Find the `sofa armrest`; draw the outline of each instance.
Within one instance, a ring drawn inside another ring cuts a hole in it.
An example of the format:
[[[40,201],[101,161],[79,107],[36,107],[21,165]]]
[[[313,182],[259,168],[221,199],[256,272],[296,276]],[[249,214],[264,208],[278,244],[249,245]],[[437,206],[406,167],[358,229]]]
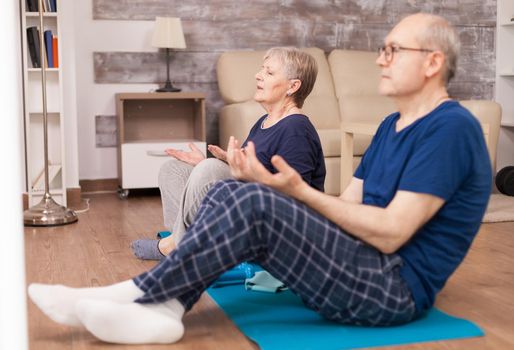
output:
[[[353,141],[354,135],[374,136],[380,124],[354,123],[344,123],[341,128],[342,132],[341,141],[341,194],[350,183],[353,176]],[[482,129],[487,147],[490,147],[490,125],[487,123],[481,123]]]
[[[374,136],[378,128],[379,124],[373,123],[343,123],[341,127],[341,181],[341,193],[344,191],[351,181],[353,174],[353,165],[354,145],[353,141],[354,135]]]

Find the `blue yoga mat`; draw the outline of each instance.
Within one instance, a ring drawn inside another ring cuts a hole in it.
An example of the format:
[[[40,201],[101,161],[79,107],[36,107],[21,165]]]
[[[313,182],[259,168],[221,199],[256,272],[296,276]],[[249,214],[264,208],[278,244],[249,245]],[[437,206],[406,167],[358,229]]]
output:
[[[413,343],[483,336],[482,330],[472,322],[448,315],[434,308],[427,313],[424,317],[409,324],[391,327],[363,327],[342,325],[325,320],[318,314],[304,306],[298,297],[289,291],[276,294],[246,291],[242,285],[233,285],[220,288],[209,288],[208,293],[245,335],[256,342],[262,350],[294,349],[337,350]]]

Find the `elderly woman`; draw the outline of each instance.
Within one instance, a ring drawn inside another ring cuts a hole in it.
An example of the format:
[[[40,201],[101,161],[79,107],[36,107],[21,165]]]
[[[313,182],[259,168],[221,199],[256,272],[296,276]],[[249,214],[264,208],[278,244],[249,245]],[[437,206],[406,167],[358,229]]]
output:
[[[279,47],[268,50],[264,57],[262,67],[256,74],[257,87],[254,98],[268,112],[255,123],[242,147],[251,141],[255,144],[258,159],[272,173],[276,172],[270,160],[274,154],[282,156],[302,177],[309,185],[323,192],[324,187],[325,171],[324,159],[318,135],[313,125],[300,109],[313,88],[317,74],[317,66],[313,57],[295,48],[283,48]],[[198,148],[190,143],[191,153],[168,148],[167,153],[174,158],[163,165],[159,175],[159,186],[161,192],[165,225],[172,231],[173,235],[160,240],[148,239],[135,240],[132,244],[132,248],[137,258],[159,260],[170,253],[182,239],[187,228],[192,224],[202,200],[212,185],[217,181],[232,178],[226,159],[226,152],[218,146],[209,145],[208,149],[216,158],[206,159]]]
[[[271,163],[271,157],[276,154],[281,156],[298,171],[306,182],[316,189],[323,191],[325,176],[325,164],[318,134],[309,120],[300,109],[313,87],[316,80],[317,70],[316,62],[312,56],[295,48],[279,48],[271,48],[266,54],[261,68],[255,75],[257,83],[254,99],[262,105],[267,113],[256,122],[242,146],[245,147],[248,141],[253,141],[257,150],[257,157],[271,173],[277,172]],[[208,149],[216,158],[206,159],[194,145],[190,143],[191,153],[168,148],[167,153],[176,159],[171,160],[163,165],[159,174],[159,185],[161,192],[165,225],[172,230],[173,235],[160,240],[148,239],[135,240],[132,244],[132,248],[137,258],[161,260],[172,251],[183,237],[186,230],[194,220],[200,204],[211,186],[217,181],[232,178],[226,159],[226,152],[218,146],[209,145]]]

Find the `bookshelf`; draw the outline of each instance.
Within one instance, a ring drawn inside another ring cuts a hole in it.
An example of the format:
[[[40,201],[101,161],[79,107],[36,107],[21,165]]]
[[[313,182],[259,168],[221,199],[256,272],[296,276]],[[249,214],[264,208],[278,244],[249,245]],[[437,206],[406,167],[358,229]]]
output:
[[[497,0],[497,22],[496,45],[496,68],[495,95],[496,101],[502,105],[502,126],[511,129],[514,125],[514,31],[514,1],[510,0]]]
[[[28,9],[34,9],[28,0],[20,0],[22,49],[24,129],[25,169],[25,190],[28,196],[29,207],[40,202],[44,194],[44,160],[42,82],[42,74],[39,60],[35,62],[38,53],[31,53],[30,45],[35,39],[39,40],[39,36],[33,27],[40,29],[39,13]],[[62,85],[61,52],[59,36],[60,30],[59,1],[43,0],[45,10],[43,31],[47,42],[51,44],[51,53],[53,64],[47,57],[46,78],[46,87],[48,139],[49,178],[49,191],[55,201],[61,205],[66,206],[65,153],[63,116]],[[37,0],[30,0],[32,4],[40,2]]]

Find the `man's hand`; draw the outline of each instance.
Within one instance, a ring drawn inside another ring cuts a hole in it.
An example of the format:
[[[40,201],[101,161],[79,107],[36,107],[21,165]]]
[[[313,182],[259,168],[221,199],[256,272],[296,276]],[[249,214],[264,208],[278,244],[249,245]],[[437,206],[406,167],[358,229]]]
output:
[[[309,186],[303,180],[299,173],[294,169],[281,157],[277,155],[272,157],[271,162],[278,172],[274,174],[270,173],[260,162],[256,156],[254,144],[250,141],[244,150],[238,148],[238,141],[231,137],[229,143],[227,154],[227,159],[230,166],[232,175],[237,179],[262,183],[284,193],[294,197],[300,200],[302,189]]]
[[[218,159],[226,162],[227,160],[227,152],[221,148],[215,145],[208,145],[207,147],[210,152]]]
[[[189,143],[189,147],[191,150],[191,152],[184,151],[171,148],[164,150],[167,154],[177,159],[186,163],[194,166],[201,162],[205,157],[201,151],[192,143]]]

